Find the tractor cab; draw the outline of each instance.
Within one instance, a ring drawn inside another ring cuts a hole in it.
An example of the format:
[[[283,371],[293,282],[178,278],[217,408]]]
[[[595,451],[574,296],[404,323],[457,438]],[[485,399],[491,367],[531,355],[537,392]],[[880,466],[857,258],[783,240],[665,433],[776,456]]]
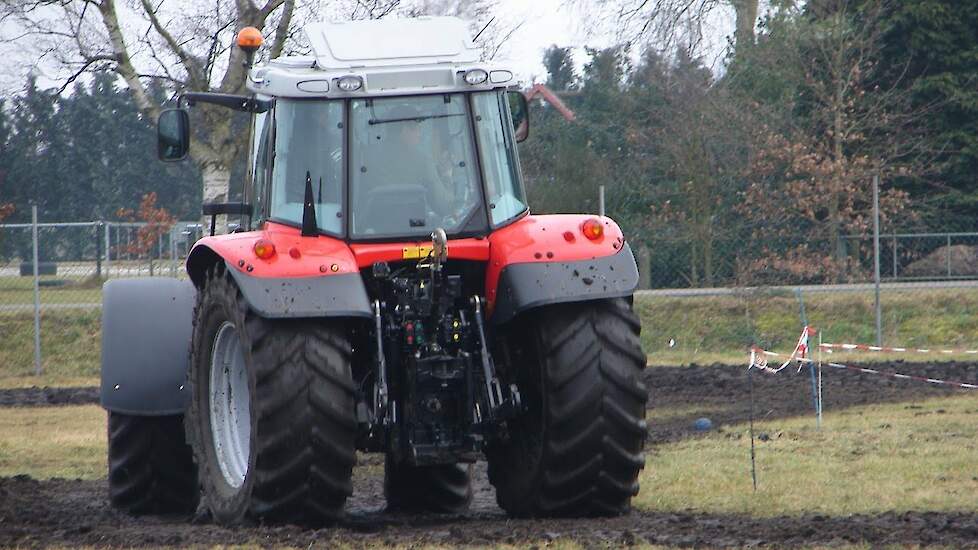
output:
[[[245,201],[253,213],[249,226],[269,221],[300,227],[315,217],[315,226],[303,230],[349,241],[389,241],[426,239],[439,227],[451,238],[483,236],[527,212],[516,144],[527,136],[528,124],[526,101],[521,93],[509,90],[514,84],[512,71],[480,61],[463,22],[454,18],[426,18],[418,20],[312,24],[304,31],[313,51],[311,56],[277,58],[250,70],[247,85],[253,96],[239,99],[236,108],[253,112],[251,153]],[[188,119],[182,109],[164,113],[161,128],[181,126]],[[191,93],[183,95],[185,102],[228,102],[227,96]],[[187,153],[185,144],[160,148],[163,159],[180,159]],[[312,202],[304,200],[310,190]]]

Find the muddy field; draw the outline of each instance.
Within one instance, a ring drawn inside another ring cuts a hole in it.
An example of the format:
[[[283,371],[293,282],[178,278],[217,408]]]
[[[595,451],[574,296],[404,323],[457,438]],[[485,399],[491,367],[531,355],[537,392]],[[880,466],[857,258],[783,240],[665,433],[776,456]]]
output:
[[[553,539],[574,540],[587,547],[629,545],[642,542],[683,546],[794,546],[864,542],[874,546],[885,544],[967,546],[978,547],[978,513],[956,514],[918,512],[833,517],[817,515],[758,519],[738,516],[691,513],[659,513],[640,509],[622,518],[581,520],[509,520],[495,504],[493,490],[486,480],[484,466],[477,469],[476,498],[471,512],[457,517],[390,514],[383,512],[382,479],[372,472],[382,471],[382,460],[367,456],[355,472],[355,494],[348,505],[348,517],[339,525],[316,529],[288,526],[255,526],[227,529],[212,525],[206,516],[132,519],[108,507],[105,481],[36,480],[23,476],[0,478],[0,546],[70,546],[87,545],[115,547],[254,543],[262,546],[329,547],[335,542],[357,545],[432,543],[448,545],[515,544],[539,544]],[[650,426],[650,447],[695,435],[690,425],[698,416],[709,416],[717,427],[746,420],[749,406],[745,367],[654,367],[645,373],[655,410],[681,407],[689,415],[670,415],[668,421]],[[875,402],[906,402],[910,408],[916,400],[961,391],[920,383],[845,372],[829,372],[824,378],[824,405],[826,411]],[[773,418],[812,413],[809,376],[791,371],[775,377],[758,372],[754,376],[757,417]],[[23,406],[94,402],[98,394],[91,388],[67,390],[0,390],[0,406]],[[978,381],[978,364],[949,364],[936,366],[896,363],[880,367],[916,374],[968,382]]]

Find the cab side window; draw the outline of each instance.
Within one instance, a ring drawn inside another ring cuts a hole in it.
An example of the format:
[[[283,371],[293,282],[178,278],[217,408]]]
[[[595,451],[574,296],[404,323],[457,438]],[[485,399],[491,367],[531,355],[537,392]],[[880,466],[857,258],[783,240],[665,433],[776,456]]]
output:
[[[267,123],[269,112],[258,113],[255,117],[252,149],[253,153],[252,162],[252,182],[253,188],[252,199],[254,206],[255,219],[259,225],[267,216],[266,196],[268,187],[270,134],[270,129],[272,125]]]
[[[511,129],[512,125],[505,94],[496,92],[473,93],[475,122],[486,186],[492,225],[499,225],[517,216],[527,209],[520,178],[516,148]]]

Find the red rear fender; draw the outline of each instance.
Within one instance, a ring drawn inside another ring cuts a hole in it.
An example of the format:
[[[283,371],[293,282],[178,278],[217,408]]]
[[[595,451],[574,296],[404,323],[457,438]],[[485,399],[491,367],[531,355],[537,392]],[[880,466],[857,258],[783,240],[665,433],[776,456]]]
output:
[[[516,222],[493,233],[490,237],[490,260],[486,274],[486,295],[490,308],[495,304],[497,289],[501,272],[510,264],[572,262],[616,255],[624,247],[624,236],[618,224],[610,218],[592,215],[574,214],[557,214],[553,215],[528,215]],[[582,230],[583,223],[590,219],[598,220],[603,228],[603,236],[594,240],[587,239]]]
[[[194,282],[198,284],[206,271],[218,257],[227,263],[230,267],[251,277],[262,278],[298,278],[340,274],[359,273],[356,260],[349,246],[341,240],[325,236],[313,238],[301,237],[300,229],[275,223],[266,223],[260,230],[207,237],[200,240],[195,244],[187,261],[187,270]],[[272,243],[276,252],[266,260],[258,257],[254,248],[260,239]]]
[[[209,267],[224,261],[238,288],[253,311],[265,318],[294,318],[317,317],[368,318],[372,315],[369,299],[352,252],[344,241],[325,236],[302,237],[299,229],[269,222],[259,230],[204,238],[196,243],[187,261],[188,273],[199,288]],[[274,253],[259,257],[256,246],[260,243],[266,252],[274,246]]]

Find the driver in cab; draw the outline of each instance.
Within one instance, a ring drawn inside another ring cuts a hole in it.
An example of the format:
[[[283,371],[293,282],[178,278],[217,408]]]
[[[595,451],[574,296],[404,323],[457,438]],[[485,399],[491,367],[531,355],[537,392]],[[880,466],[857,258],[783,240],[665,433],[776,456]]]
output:
[[[384,148],[384,157],[381,161],[382,168],[370,180],[370,187],[378,192],[383,192],[383,188],[393,185],[416,185],[424,189],[426,201],[436,224],[441,224],[452,215],[457,206],[455,188],[450,170],[439,169],[440,161],[445,154],[434,135],[426,135],[423,115],[410,108],[402,107],[393,110],[384,118],[390,127],[387,131],[388,142]]]

